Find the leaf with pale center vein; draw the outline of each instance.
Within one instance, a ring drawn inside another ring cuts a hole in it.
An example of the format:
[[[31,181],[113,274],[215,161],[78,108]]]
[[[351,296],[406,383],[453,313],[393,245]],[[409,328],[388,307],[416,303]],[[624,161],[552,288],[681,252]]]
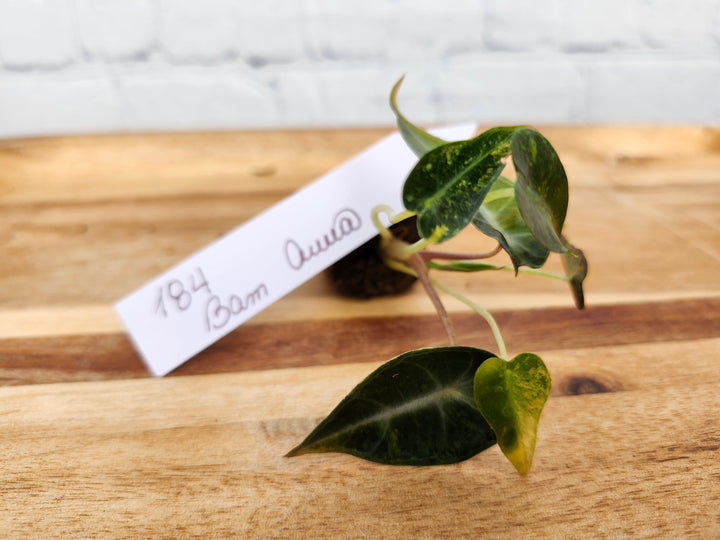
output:
[[[433,465],[455,463],[465,460],[496,443],[494,433],[473,401],[473,383],[476,370],[493,353],[470,347],[454,346],[414,350],[403,354],[382,365],[357,386],[288,456],[322,452],[342,452],[375,462],[398,465]]]

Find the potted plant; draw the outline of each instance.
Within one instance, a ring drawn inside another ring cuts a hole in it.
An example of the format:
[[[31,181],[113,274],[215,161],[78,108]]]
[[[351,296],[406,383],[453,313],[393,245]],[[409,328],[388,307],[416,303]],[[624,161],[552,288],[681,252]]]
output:
[[[435,465],[462,462],[496,443],[522,475],[531,467],[540,415],[551,389],[551,376],[541,357],[527,351],[510,358],[499,329],[492,315],[472,300],[443,284],[429,273],[450,271],[461,272],[511,271],[541,275],[568,281],[577,307],[584,308],[583,281],[587,273],[587,262],[581,250],[572,245],[562,232],[568,204],[568,182],[562,163],[552,146],[537,130],[522,126],[492,128],[466,141],[446,142],[417,127],[403,116],[396,105],[401,78],[389,96],[401,135],[419,159],[404,183],[402,212],[383,205],[374,208],[372,217],[379,235],[333,267],[333,276],[344,292],[361,296],[372,296],[403,291],[418,279],[430,298],[448,334],[449,346],[416,349],[389,360],[356,386],[289,456],[318,452],[342,452],[380,463],[399,465]],[[464,302],[488,322],[496,341],[496,353],[458,344],[450,318],[441,301],[438,289]],[[433,248],[469,227],[498,241],[497,248],[485,254],[441,253]],[[561,255],[567,275],[557,275],[541,270],[552,252]],[[513,180],[501,175],[509,158],[513,161],[517,177]],[[510,265],[488,261],[502,251],[510,258]],[[384,214],[393,226],[387,228],[379,217]]]

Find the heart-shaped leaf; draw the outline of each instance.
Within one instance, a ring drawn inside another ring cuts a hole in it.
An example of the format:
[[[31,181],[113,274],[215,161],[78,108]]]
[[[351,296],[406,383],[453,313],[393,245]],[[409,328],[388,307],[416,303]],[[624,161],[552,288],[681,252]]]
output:
[[[534,268],[542,267],[549,255],[549,250],[536,239],[523,219],[517,204],[513,182],[501,175],[493,184],[478,212],[474,216],[472,222],[475,227],[485,234],[497,240],[510,257],[516,270],[520,266],[524,265]]]
[[[430,238],[438,230],[443,231],[437,241],[444,241],[455,235],[468,225],[480,207],[490,187],[504,168],[503,158],[509,154],[512,136],[518,127],[497,127],[489,130],[470,140],[447,143],[431,150],[422,156],[406,180],[403,190],[403,201],[406,208],[418,214],[418,231],[423,238]]]
[[[536,239],[551,251],[563,253],[569,249],[562,243],[561,234],[568,203],[568,183],[564,168],[552,145],[537,131],[527,128],[515,130],[511,145],[513,160],[517,174],[515,186],[516,198],[519,210],[524,220]]]
[[[291,456],[321,452],[342,452],[375,462],[398,465],[431,465],[456,463],[467,459],[495,444],[495,435],[473,401],[473,383],[476,370],[493,353],[469,347],[455,346],[414,350],[403,354],[387,362],[362,381],[310,434],[304,441],[287,455]]]
[[[498,358],[489,358],[477,370],[474,382],[474,397],[478,407],[496,434],[498,444],[505,455],[522,475],[528,472],[531,466],[535,447],[538,421],[551,389],[551,379],[548,370],[540,357],[531,353],[522,353],[509,362]]]
[[[396,117],[399,130],[406,143],[415,154],[420,157],[430,150],[446,143],[444,140],[434,136],[423,130],[407,120],[401,113],[398,108],[396,103],[397,93],[404,79],[404,75],[395,85],[392,90],[390,96],[390,105]]]

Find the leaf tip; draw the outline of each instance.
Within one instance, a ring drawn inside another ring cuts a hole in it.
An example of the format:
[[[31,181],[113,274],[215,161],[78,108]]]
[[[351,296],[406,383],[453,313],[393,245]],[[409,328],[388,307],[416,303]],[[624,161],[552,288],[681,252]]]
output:
[[[402,75],[395,84],[392,89],[390,95],[390,104],[391,108],[396,115],[397,116],[401,116],[398,110],[397,105],[397,95],[398,91],[404,80],[406,74],[402,74]]]
[[[581,280],[571,280],[570,285],[576,307],[579,310],[583,310],[585,306],[583,284]]]
[[[286,453],[283,457],[288,458],[295,457],[299,455],[302,455],[302,450],[300,446],[297,446]]]
[[[569,281],[575,305],[580,310],[584,309],[585,305],[583,285],[585,279],[588,273],[588,263],[583,251],[571,244],[563,238],[569,250],[568,253],[563,255],[562,260],[566,273],[570,279]]]
[[[520,475],[526,475],[530,470],[532,466],[537,437],[538,419],[532,420],[525,418],[524,424],[521,428],[516,441],[512,444],[508,445],[509,440],[498,441],[501,450]]]
[[[316,453],[318,451],[313,449],[313,448],[303,442],[293,448],[282,457],[290,458],[312,453]]]
[[[521,475],[526,475],[529,471],[531,469],[534,452],[534,448],[528,449],[519,446],[514,452],[506,452],[505,456],[512,464]]]

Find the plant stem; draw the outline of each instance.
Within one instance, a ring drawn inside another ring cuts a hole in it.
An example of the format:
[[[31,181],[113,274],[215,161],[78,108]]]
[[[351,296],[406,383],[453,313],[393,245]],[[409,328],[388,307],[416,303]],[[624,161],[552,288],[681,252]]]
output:
[[[383,225],[379,218],[379,214],[382,213],[386,214],[391,224],[395,224],[416,214],[413,211],[405,210],[396,214],[393,208],[388,205],[380,204],[374,207],[371,211],[371,219],[379,234],[383,239],[387,240],[391,239],[392,236],[388,228]]]
[[[418,253],[414,253],[406,259],[407,264],[412,268],[425,289],[437,312],[445,329],[449,339],[450,344],[453,346],[457,345],[457,340],[454,328],[452,322],[433,285],[434,281],[430,278],[424,261]]]
[[[403,261],[408,260],[414,255],[424,250],[427,246],[437,242],[437,240],[445,234],[446,230],[444,227],[438,227],[429,238],[422,238],[412,244],[408,244],[404,242],[387,242],[386,253],[390,258]]]
[[[412,211],[408,210],[406,210],[394,215],[391,219],[390,217],[391,223],[395,224],[403,220],[413,216],[417,214],[416,213]]]
[[[571,281],[570,277],[564,275],[531,268],[521,267],[516,271],[518,273],[561,280],[567,282]],[[505,265],[495,265],[491,263],[483,263],[484,268],[481,270],[500,270],[515,273],[515,269],[513,267]],[[430,268],[443,271],[456,271],[458,270],[451,265],[442,265],[431,261],[428,263]]]
[[[505,360],[508,360],[507,352],[505,344],[498,326],[494,318],[490,313],[480,306],[456,291],[436,280],[431,279],[432,284],[470,307],[486,320],[490,328],[497,343],[499,352],[499,357]]]
[[[392,239],[392,233],[382,223],[379,218],[379,214],[382,213],[386,214],[392,223],[391,216],[395,215],[394,211],[389,205],[376,205],[371,212],[371,219],[378,232],[382,239],[387,241]]]
[[[490,258],[497,254],[502,250],[502,246],[499,244],[492,250],[487,252],[471,254],[428,251],[426,250],[420,253],[424,260],[436,259],[449,260],[473,260]]]
[[[487,258],[494,256],[503,248],[500,244],[490,252],[478,254],[468,254],[433,252],[423,251],[425,247],[437,241],[445,232],[444,228],[439,228],[434,231],[430,238],[422,238],[418,241],[410,245],[394,238],[390,230],[383,225],[379,218],[379,213],[386,213],[391,223],[396,223],[415,214],[407,210],[399,214],[395,214],[393,209],[386,205],[376,205],[371,212],[371,218],[383,241],[384,247],[384,261],[389,267],[401,272],[416,276],[422,284],[442,322],[452,346],[457,345],[457,339],[453,324],[435,288],[439,288],[467,305],[484,318],[490,327],[498,346],[500,358],[507,360],[507,352],[502,336],[495,320],[489,312],[459,293],[434,279],[430,278],[426,261],[435,258],[450,260],[467,260]],[[506,268],[498,266],[498,270]]]
[[[485,319],[489,326],[497,344],[500,358],[508,360],[506,347],[497,323],[492,315],[486,310],[463,295],[440,282],[429,277],[426,266],[419,254],[415,254],[407,263],[391,259],[385,259],[384,262],[391,268],[397,271],[412,275],[418,278],[422,283],[446,329],[451,344],[456,345],[456,338],[453,326],[446,311],[437,294],[435,286],[467,305]]]
[[[550,278],[568,282],[570,281],[570,277],[555,273],[536,269],[530,268],[526,268],[520,267],[517,271],[518,273],[522,273],[524,274]],[[509,267],[505,267],[501,269],[508,271],[515,272],[513,268]]]

